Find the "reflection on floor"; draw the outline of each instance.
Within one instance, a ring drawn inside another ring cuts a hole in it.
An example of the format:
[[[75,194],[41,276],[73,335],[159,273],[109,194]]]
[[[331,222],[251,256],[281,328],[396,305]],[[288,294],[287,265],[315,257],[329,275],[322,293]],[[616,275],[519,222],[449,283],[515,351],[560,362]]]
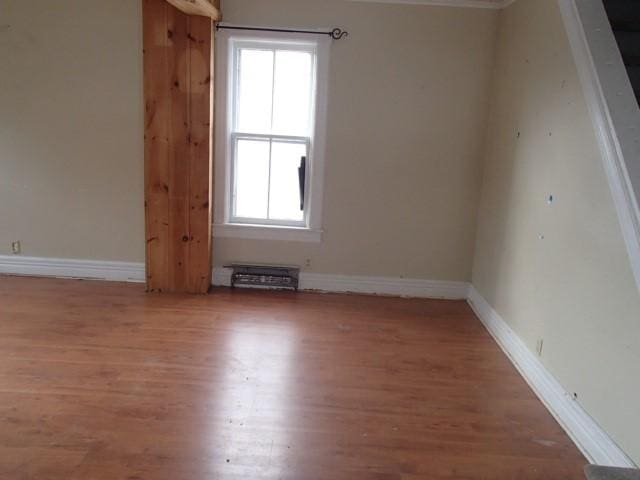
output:
[[[464,302],[385,298],[381,297],[219,289],[206,296],[145,294],[141,285],[0,276],[0,479],[174,479],[351,479],[582,479],[583,457],[524,382]]]

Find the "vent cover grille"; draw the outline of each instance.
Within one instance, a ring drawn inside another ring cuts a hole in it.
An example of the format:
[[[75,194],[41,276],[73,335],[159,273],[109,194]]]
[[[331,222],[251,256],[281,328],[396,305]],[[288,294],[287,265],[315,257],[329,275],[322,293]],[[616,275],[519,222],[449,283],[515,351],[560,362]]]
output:
[[[298,289],[299,281],[299,267],[291,266],[263,265],[234,264],[224,266],[232,269],[231,280],[231,287],[240,286],[253,286],[262,287]]]

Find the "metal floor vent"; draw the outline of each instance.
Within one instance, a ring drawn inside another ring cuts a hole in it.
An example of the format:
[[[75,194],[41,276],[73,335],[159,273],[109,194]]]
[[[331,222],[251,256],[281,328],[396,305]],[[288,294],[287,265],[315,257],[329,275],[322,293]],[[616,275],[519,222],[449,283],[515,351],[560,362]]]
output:
[[[289,266],[255,265],[233,263],[224,267],[232,269],[231,280],[231,288],[240,285],[277,288],[289,288],[297,291],[299,283],[299,267]]]

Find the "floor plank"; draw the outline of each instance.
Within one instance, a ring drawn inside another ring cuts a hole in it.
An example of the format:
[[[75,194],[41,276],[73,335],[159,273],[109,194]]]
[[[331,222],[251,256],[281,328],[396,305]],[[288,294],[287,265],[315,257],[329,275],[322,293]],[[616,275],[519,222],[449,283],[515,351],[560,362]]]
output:
[[[0,479],[154,480],[249,479],[582,479],[583,457],[528,387],[464,302],[343,295],[218,289],[206,296],[145,294],[141,285],[0,276]]]

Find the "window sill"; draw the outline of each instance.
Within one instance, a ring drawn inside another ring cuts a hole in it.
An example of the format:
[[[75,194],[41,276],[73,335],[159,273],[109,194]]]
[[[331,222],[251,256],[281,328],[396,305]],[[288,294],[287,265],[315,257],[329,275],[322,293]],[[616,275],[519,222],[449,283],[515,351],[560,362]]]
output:
[[[235,238],[265,240],[295,241],[312,242],[320,243],[322,239],[322,230],[317,230],[300,227],[274,226],[259,225],[247,224],[229,223],[227,224],[214,224],[213,229],[213,236],[220,238]]]

